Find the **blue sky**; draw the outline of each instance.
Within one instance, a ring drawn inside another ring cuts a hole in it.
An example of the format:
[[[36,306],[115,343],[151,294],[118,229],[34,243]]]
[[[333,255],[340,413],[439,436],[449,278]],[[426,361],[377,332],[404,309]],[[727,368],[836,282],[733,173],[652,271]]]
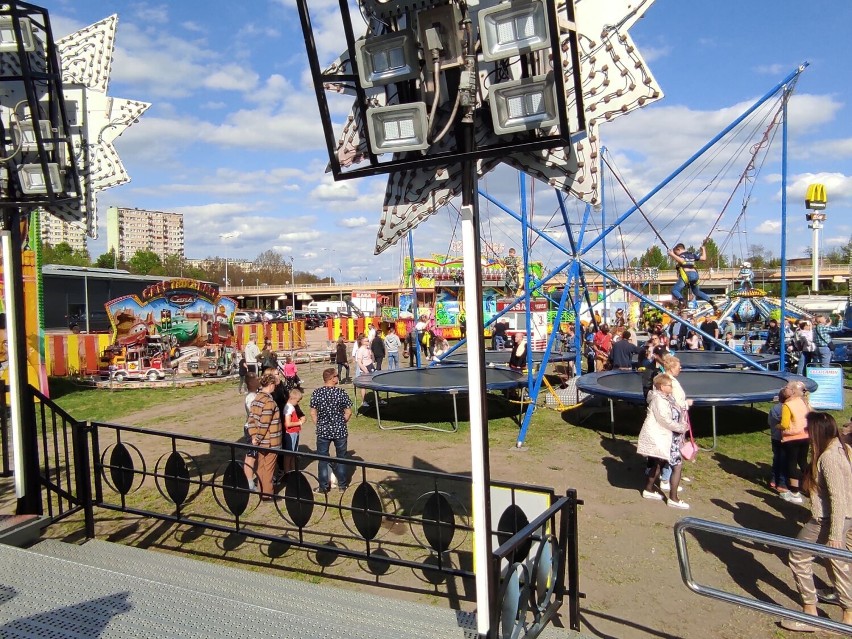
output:
[[[224,256],[249,260],[268,248],[295,258],[297,269],[349,282],[397,279],[402,251],[397,246],[376,257],[373,253],[385,182],[384,177],[334,183],[324,171],[327,161],[294,0],[256,0],[236,6],[230,1],[137,2],[124,0],[54,0],[42,3],[50,12],[56,38],[116,13],[120,19],[109,95],[151,102],[153,106],[115,142],[133,182],[99,194],[101,222],[109,205],[179,212],[185,215],[186,257]],[[790,104],[788,256],[801,256],[810,242],[803,206],[805,186],[817,181],[827,184],[829,201],[824,248],[847,242],[852,234],[852,118],[848,32],[852,19],[852,3],[822,0],[805,3],[782,0],[694,2],[679,0],[657,0],[630,32],[666,96],[660,102],[600,127],[602,141],[634,197],[641,197],[738,114],[802,62],[809,62]],[[650,201],[646,211],[671,245],[676,238],[693,244],[709,233],[735,260],[745,256],[753,243],[780,255],[780,135],[756,181],[747,211],[735,233],[728,233],[742,208],[739,194],[713,231],[713,223],[733,190],[724,181],[714,195],[686,209],[673,195],[666,206]],[[457,215],[453,208],[439,213],[413,233],[416,255],[450,252]],[[620,264],[623,246],[629,260],[656,240],[648,225],[635,213],[608,242],[609,260]],[[495,246],[520,246],[520,226],[493,206],[482,205],[483,237]],[[483,189],[516,208],[518,175],[500,168],[482,181]],[[547,227],[556,205],[552,191],[540,183],[535,186],[535,222]],[[630,205],[626,195],[611,182],[606,213],[610,221]],[[338,54],[340,38],[323,29],[317,42],[328,63]],[[317,0],[309,3],[319,29],[327,24],[336,2]],[[551,267],[562,260],[542,242],[535,243],[532,256]],[[98,240],[90,240],[90,252],[95,256],[105,251],[105,228]],[[693,188],[711,175],[699,173],[691,183]],[[577,220],[581,206],[571,205],[572,217]],[[237,237],[223,240],[221,234],[237,232]],[[551,237],[564,240],[555,228]]]

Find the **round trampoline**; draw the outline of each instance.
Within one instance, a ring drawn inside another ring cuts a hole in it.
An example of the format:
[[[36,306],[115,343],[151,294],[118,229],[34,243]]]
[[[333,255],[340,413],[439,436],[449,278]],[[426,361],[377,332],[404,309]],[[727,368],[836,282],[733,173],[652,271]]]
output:
[[[391,392],[401,394],[429,394],[433,393],[448,394],[452,396],[455,417],[453,427],[450,432],[457,432],[458,425],[457,395],[468,391],[467,365],[450,364],[418,368],[403,368],[386,371],[378,371],[371,375],[360,375],[354,379],[354,387],[373,391],[379,427],[383,430],[418,428],[429,430],[448,431],[444,428],[438,428],[421,424],[390,427],[384,427],[381,422],[379,392]],[[506,368],[488,366],[485,370],[486,389],[490,391],[524,388],[528,382],[528,376]]]
[[[681,362],[682,369],[724,369],[748,367],[747,363],[730,352],[725,351],[681,350],[673,353]],[[780,356],[771,354],[748,354],[747,357],[760,366],[766,367],[779,361]]]
[[[485,350],[485,361],[487,366],[507,366],[511,355],[511,350],[498,351],[489,350]],[[576,352],[572,350],[562,352],[552,352],[547,360],[551,363],[555,363],[569,361],[573,361],[576,356]],[[440,361],[452,364],[467,364],[467,353],[463,352],[455,352]],[[545,351],[531,351],[533,356],[533,364],[540,364],[543,360]]]
[[[713,449],[717,442],[715,406],[740,405],[771,401],[788,382],[794,380],[803,382],[809,393],[817,389],[816,382],[806,377],[775,371],[692,369],[684,369],[677,377],[687,396],[695,406],[710,406],[712,410]],[[612,401],[616,399],[635,404],[644,404],[646,400],[643,396],[641,374],[633,371],[609,371],[582,375],[577,382],[577,389],[589,394],[610,399],[611,419],[614,435],[614,413]]]

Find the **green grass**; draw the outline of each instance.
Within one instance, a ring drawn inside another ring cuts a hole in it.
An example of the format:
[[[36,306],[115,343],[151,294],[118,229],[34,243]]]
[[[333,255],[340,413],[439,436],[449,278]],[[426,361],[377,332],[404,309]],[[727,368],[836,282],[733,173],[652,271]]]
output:
[[[50,398],[74,418],[89,421],[116,421],[123,417],[150,407],[155,399],[157,403],[166,402],[175,402],[208,394],[218,394],[222,386],[214,385],[206,385],[187,387],[172,387],[166,382],[162,383],[168,387],[155,389],[134,389],[118,388],[109,390],[82,385],[66,378],[49,378]]]

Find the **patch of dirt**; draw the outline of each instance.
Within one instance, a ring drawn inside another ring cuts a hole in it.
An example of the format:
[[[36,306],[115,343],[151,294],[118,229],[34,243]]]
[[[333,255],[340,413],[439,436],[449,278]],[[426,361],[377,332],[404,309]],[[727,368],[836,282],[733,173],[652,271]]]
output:
[[[685,513],[640,497],[644,460],[635,454],[635,443],[567,424],[563,433],[523,453],[513,448],[514,433],[499,432],[492,437],[490,455],[492,478],[554,487],[558,494],[575,487],[584,503],[579,513],[582,604],[583,631],[599,637],[705,637],[737,639],[741,637],[785,637],[773,617],[693,594],[684,585],[679,574],[672,526],[684,515],[794,536],[808,513],[803,507],[787,504],[754,481],[765,472],[764,464],[737,460],[735,451],[701,454],[697,462],[687,466],[686,474],[694,479],[683,492],[692,509]],[[744,544],[727,543],[716,538],[701,537],[688,540],[695,576],[701,583],[790,606],[798,599],[783,556]],[[379,431],[373,418],[359,415],[352,423],[349,445],[359,458],[377,463],[424,467],[462,474],[470,472],[470,448],[466,434],[426,435],[413,431]],[[234,383],[223,383],[218,389],[180,406],[154,406],[121,420],[124,424],[142,426],[233,441],[239,436],[244,415],[242,401]],[[313,427],[303,429],[301,444],[314,450]],[[308,389],[318,383],[319,369],[303,373]],[[474,605],[463,596],[452,603],[469,609]],[[442,596],[419,596],[423,600],[441,605]],[[334,581],[334,585],[364,588],[361,584]],[[398,590],[397,596],[416,596]]]
[[[568,425],[523,452],[513,447],[515,432],[502,428],[491,433],[490,465],[493,479],[555,487],[557,494],[574,487],[584,503],[579,512],[583,633],[600,637],[635,638],[716,638],[730,639],[792,636],[778,627],[776,618],[697,595],[685,588],[679,572],[672,526],[686,515],[794,537],[808,513],[806,508],[786,503],[759,483],[768,473],[769,439],[763,459],[745,461],[721,442],[719,453],[701,453],[696,463],[687,463],[685,474],[694,480],[685,485],[684,498],[692,507],[687,513],[666,507],[665,503],[643,500],[640,495],[644,462],[629,439],[610,439],[607,422],[600,433],[585,426]],[[783,555],[768,548],[703,536],[688,539],[695,579],[701,583],[795,608],[798,597]],[[351,424],[349,446],[359,458],[377,463],[470,473],[470,452],[467,434],[426,434],[414,431],[379,431],[373,417],[359,416]],[[244,416],[243,399],[233,382],[224,382],[195,399],[176,406],[155,405],[121,420],[125,424],[235,441],[240,437]],[[473,606],[469,584],[448,598],[438,587],[434,595],[405,593],[405,582],[400,589],[376,588],[380,592],[445,605]],[[164,528],[142,531],[149,540],[162,540],[162,547],[193,540],[193,534]],[[322,366],[299,369],[308,392],[319,383]],[[302,431],[302,446],[314,451],[314,428],[310,424]],[[328,581],[342,588],[370,588],[362,581]],[[311,580],[323,579],[325,573],[314,565]],[[422,589],[423,581],[410,574],[411,585]],[[251,564],[256,568],[271,563],[271,556]],[[227,537],[221,544],[221,557],[230,551]],[[826,612],[838,619],[839,610],[828,606]],[[138,521],[127,528],[132,533],[140,531]],[[125,541],[128,536],[118,533],[112,538]],[[115,521],[117,512],[106,516]],[[565,609],[561,621],[567,625]],[[393,579],[398,583],[402,570]]]

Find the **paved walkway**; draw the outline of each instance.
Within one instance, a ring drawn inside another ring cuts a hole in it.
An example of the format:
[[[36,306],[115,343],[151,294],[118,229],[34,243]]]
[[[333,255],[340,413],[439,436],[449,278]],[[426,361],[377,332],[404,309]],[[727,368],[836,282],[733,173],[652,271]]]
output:
[[[475,614],[256,573],[162,553],[97,541],[76,545],[47,540],[27,550],[0,545],[0,637],[11,639],[124,639],[131,637],[138,639],[216,639],[252,637],[371,639],[475,639]],[[580,636],[550,627],[541,637],[550,639]]]

